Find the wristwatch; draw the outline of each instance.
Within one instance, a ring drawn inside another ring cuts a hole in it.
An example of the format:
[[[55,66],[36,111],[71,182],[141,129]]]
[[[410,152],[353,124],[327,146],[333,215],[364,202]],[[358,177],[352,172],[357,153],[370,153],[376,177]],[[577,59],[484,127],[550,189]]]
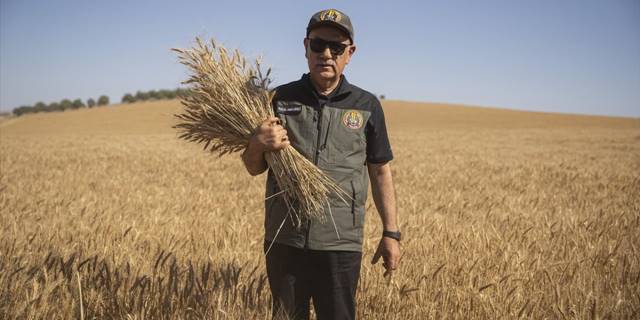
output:
[[[388,237],[394,239],[398,241],[401,241],[401,232],[399,231],[388,231],[384,230],[382,236],[384,237]]]

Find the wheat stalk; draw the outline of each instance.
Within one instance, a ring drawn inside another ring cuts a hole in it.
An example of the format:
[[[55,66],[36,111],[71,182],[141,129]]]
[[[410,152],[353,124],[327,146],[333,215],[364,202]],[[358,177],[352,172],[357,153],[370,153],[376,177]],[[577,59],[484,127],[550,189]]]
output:
[[[188,94],[181,97],[181,102],[185,108],[183,113],[175,115],[182,121],[175,126],[180,132],[179,138],[198,143],[204,143],[204,148],[220,155],[241,151],[246,148],[256,128],[266,119],[274,116],[271,102],[276,93],[268,88],[271,81],[269,77],[271,69],[263,74],[259,59],[253,64],[247,63],[246,59],[235,49],[232,54],[223,46],[218,44],[212,39],[208,45],[196,37],[197,44],[192,49],[171,49],[177,52],[180,62],[190,70],[190,78],[182,83],[188,86]],[[343,200],[348,196],[340,187],[311,162],[290,146],[278,151],[265,153],[265,159],[272,171],[286,203],[295,224],[299,226],[305,218],[313,218],[324,223],[325,217],[325,209],[330,193],[336,193]]]

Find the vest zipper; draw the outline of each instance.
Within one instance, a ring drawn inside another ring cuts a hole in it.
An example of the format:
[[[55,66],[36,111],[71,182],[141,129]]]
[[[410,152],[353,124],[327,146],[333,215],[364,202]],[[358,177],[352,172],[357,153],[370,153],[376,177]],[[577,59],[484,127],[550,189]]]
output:
[[[321,105],[321,107],[318,113],[318,117],[317,128],[318,131],[317,140],[314,159],[314,163],[316,166],[318,165],[320,149],[321,145],[322,135],[321,136],[322,125],[321,120],[322,122],[322,113],[324,105]]]
[[[331,128],[332,117],[329,117],[329,121],[327,127],[327,129],[325,133],[323,141],[320,147],[320,151],[324,151],[325,150],[327,146],[328,136],[330,132]]]
[[[321,104],[318,112],[317,129],[317,138],[315,151],[314,156],[314,164],[318,167],[320,148],[322,139],[322,112],[325,104]],[[311,225],[311,220],[308,220],[307,224],[307,228],[305,237],[305,241],[304,250],[307,250],[308,248],[309,237]]]
[[[355,187],[354,182],[352,179],[350,182],[352,190],[352,191],[351,212],[353,221],[353,225],[355,228],[356,224],[355,203],[356,199],[356,191]]]

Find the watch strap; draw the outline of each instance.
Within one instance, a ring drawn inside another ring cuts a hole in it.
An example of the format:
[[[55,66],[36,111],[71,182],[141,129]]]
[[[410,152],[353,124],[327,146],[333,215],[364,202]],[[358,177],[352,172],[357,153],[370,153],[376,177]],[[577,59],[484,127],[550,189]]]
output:
[[[401,241],[401,232],[399,231],[388,231],[384,230],[382,236],[384,237],[388,237],[394,239],[398,241]]]

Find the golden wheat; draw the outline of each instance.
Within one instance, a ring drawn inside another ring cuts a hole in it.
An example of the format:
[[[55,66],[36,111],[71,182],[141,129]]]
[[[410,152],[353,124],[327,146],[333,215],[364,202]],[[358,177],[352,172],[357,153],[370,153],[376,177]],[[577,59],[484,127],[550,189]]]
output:
[[[396,159],[392,163],[401,223],[405,236],[401,266],[390,281],[382,276],[382,266],[368,264],[379,239],[380,223],[371,201],[367,205],[363,268],[357,295],[357,312],[359,319],[487,319],[638,318],[640,310],[640,120],[569,116],[405,103],[386,101],[384,105]],[[182,109],[177,101],[21,117],[0,127],[0,319],[130,318],[135,319],[268,319],[271,305],[263,258],[263,236],[264,176],[249,178],[238,157],[211,157],[192,144],[174,138],[172,115]]]

